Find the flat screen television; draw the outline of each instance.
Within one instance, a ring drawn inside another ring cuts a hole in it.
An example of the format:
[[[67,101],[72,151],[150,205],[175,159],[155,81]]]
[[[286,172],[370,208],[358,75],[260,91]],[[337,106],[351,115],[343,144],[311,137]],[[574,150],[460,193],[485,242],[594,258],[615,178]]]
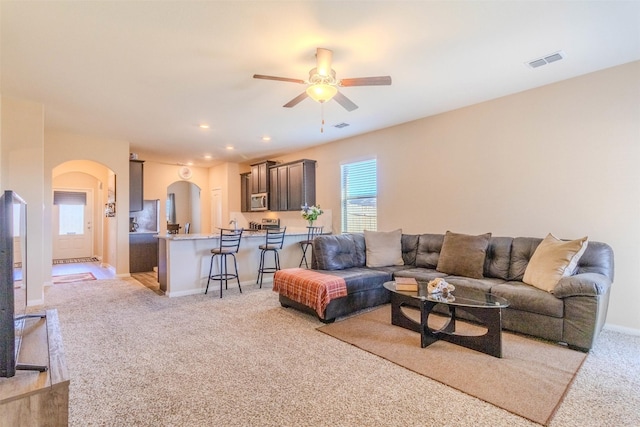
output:
[[[5,191],[0,197],[0,377],[11,377],[15,375],[27,304],[27,286],[26,263],[27,244],[26,237],[27,228],[26,203],[19,195],[12,191]]]

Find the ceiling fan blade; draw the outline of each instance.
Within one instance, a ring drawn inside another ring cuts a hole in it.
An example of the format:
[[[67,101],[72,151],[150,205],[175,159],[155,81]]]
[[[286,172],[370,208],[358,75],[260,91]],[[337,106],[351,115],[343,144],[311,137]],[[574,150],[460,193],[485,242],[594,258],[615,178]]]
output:
[[[378,76],[376,77],[372,77],[352,78],[342,79],[339,85],[343,87],[354,86],[364,86],[387,85],[391,85],[391,76]]]
[[[305,84],[304,80],[289,78],[263,75],[255,74],[254,73],[253,78],[260,79],[272,80],[279,81],[290,82],[294,83]]]
[[[317,73],[323,76],[329,76],[331,72],[332,52],[331,50],[322,48],[317,48],[316,59],[317,57]]]
[[[288,108],[289,108],[293,107],[308,97],[307,93],[305,91],[284,105],[282,106]]]
[[[337,102],[349,112],[354,110],[358,108],[358,106],[340,92],[338,92],[334,95],[333,99]]]

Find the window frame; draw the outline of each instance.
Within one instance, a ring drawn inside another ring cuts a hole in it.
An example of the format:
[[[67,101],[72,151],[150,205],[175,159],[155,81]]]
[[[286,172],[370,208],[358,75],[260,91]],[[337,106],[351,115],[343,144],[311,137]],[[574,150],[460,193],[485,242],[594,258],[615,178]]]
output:
[[[377,209],[378,190],[377,169],[377,158],[373,158],[340,164],[340,171],[341,209],[341,230],[343,233],[356,232],[363,232],[364,230],[377,231],[377,218],[378,214]],[[361,217],[360,221],[354,221],[354,217]],[[352,191],[349,191],[349,180],[351,183]],[[350,181],[348,175],[353,175]],[[373,178],[373,185],[370,184]]]

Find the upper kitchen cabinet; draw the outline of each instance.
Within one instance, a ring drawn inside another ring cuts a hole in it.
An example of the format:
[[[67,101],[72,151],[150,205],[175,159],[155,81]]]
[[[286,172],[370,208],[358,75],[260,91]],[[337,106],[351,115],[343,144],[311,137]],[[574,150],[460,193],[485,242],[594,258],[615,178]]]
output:
[[[271,167],[270,172],[270,186],[271,210],[284,211],[293,211],[300,210],[302,206],[306,205],[310,206],[315,204],[316,195],[315,188],[315,175],[316,161],[305,159]]]
[[[266,161],[252,165],[251,166],[251,194],[265,193],[269,193],[269,168],[276,163],[272,161]]]
[[[134,212],[143,210],[143,186],[144,182],[143,177],[143,167],[144,161],[138,160],[130,160],[130,173],[129,177],[130,187],[130,212]]]

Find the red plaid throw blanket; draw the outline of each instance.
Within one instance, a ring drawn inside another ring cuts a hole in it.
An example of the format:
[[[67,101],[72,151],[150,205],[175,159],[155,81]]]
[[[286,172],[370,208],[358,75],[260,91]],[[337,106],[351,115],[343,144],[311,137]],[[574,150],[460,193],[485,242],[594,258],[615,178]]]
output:
[[[324,313],[325,309],[331,300],[337,298],[347,295],[346,283],[343,278],[326,274],[319,273],[315,271],[299,268],[292,268],[276,271],[273,281],[273,291],[278,292],[284,296],[314,309],[320,318],[324,320]]]

